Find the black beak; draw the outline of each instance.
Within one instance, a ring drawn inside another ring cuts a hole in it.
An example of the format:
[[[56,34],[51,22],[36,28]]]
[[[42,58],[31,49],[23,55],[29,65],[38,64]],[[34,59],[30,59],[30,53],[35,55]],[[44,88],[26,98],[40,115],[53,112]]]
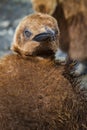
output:
[[[32,39],[35,41],[40,42],[49,41],[47,40],[51,41],[55,40],[55,32],[56,31],[47,29],[47,32],[44,32],[37,35]]]

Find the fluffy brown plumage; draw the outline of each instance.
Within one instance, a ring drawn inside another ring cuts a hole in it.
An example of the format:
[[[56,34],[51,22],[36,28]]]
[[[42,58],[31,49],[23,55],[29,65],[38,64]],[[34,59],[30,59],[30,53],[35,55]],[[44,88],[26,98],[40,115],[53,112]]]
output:
[[[57,5],[57,1],[55,0],[49,0],[51,1],[43,0],[45,1],[41,0],[32,0],[34,10],[38,12],[45,13],[52,15],[53,14],[55,9]]]
[[[37,51],[36,46],[36,43],[34,48],[35,49],[29,49],[34,42],[37,43],[39,47],[41,43],[45,46],[45,50],[46,48],[45,43],[41,42],[42,38],[48,38],[45,36],[49,36],[47,32],[44,36],[42,32],[37,33],[40,28],[37,28],[36,32],[37,32],[34,36],[33,40],[30,40],[31,39],[29,33],[30,32],[34,33],[33,30],[35,26],[38,22],[39,18],[39,15],[44,17],[41,19],[40,24],[44,25],[43,23],[45,15],[41,14],[36,14],[27,17],[23,20],[17,29],[15,34],[13,48],[18,54],[12,54],[8,55],[0,60],[0,130],[61,130],[82,130],[87,129],[87,111],[86,113],[87,106],[85,102],[79,92],[77,93],[73,87],[71,83],[72,78],[71,78],[69,74],[67,74],[68,79],[63,76],[63,73],[67,73],[68,70],[63,66],[59,66],[55,64],[53,60],[47,56],[46,58],[41,58],[43,54],[39,53],[39,57],[36,55],[33,54],[33,50],[35,52]],[[25,28],[27,24],[28,29],[27,33],[24,32]],[[49,44],[56,43],[51,39],[52,41],[49,42]],[[32,20],[36,19],[35,25]],[[26,35],[29,39],[24,40]],[[48,22],[47,21],[47,27],[49,27]],[[33,41],[35,40],[39,40],[39,42]],[[46,55],[46,51],[47,50],[43,51]],[[53,19],[51,16],[49,20]],[[54,24],[52,25],[55,25],[55,21],[54,19]],[[27,56],[26,52],[29,52]],[[49,40],[47,39],[44,40],[48,40],[44,42],[46,42]],[[29,59],[24,59],[26,57]],[[47,14],[46,17],[48,16],[49,19],[49,17]],[[36,17],[34,16],[38,16],[38,18]],[[32,54],[31,51],[29,51],[32,50]],[[32,27],[33,29],[30,28]],[[52,29],[54,28],[49,28]]]
[[[27,60],[22,59],[21,57],[15,54],[11,54],[0,61],[0,129],[3,130],[37,130],[35,129],[42,130],[67,130],[82,130],[87,129],[87,113],[86,111],[87,107],[85,101],[83,100],[81,95],[74,90],[70,81],[71,77],[68,81],[63,75],[64,71],[68,72],[64,69],[64,66],[56,66],[53,61],[49,59],[41,60],[36,59],[36,57],[31,57]]]
[[[78,63],[77,64],[74,68],[73,71],[74,74],[79,75],[83,74],[87,74],[87,50],[86,52],[87,48],[87,38],[86,40],[87,34],[87,17],[86,15],[87,11],[86,7],[87,3],[85,0],[76,1],[72,0],[73,1],[66,0],[68,1],[62,1],[63,8],[64,10],[64,14],[66,15],[64,15],[68,23],[68,29],[70,41],[69,44],[69,52],[68,52],[71,59],[76,60],[77,60]],[[58,54],[56,58],[57,59],[61,61],[63,60],[61,60],[62,58],[58,55],[60,54]],[[62,46],[60,46],[61,50],[64,52],[62,48]],[[62,53],[63,55],[65,54],[63,53]],[[62,45],[61,42],[60,44]],[[66,61],[66,56],[65,59]],[[58,53],[60,52],[56,52]]]
[[[54,10],[52,15],[58,20],[59,26],[61,31],[60,42],[59,46],[60,50],[58,49],[56,56],[56,60],[59,62],[65,62],[66,64],[67,58],[67,54],[69,55],[71,59],[79,61],[77,66],[75,66],[74,71],[76,75],[87,73],[87,43],[86,45],[87,39],[86,41],[87,33],[87,15],[86,17],[87,11],[87,1],[85,0],[76,1],[76,0],[57,0],[56,1],[54,0],[53,3],[57,4],[56,5],[55,10],[49,3],[49,2],[52,3],[52,1],[52,0],[45,2],[42,0],[40,0],[40,3],[41,4],[46,8],[46,10],[50,8],[52,10]],[[35,10],[40,11],[42,10],[38,10],[39,6],[37,1],[39,1],[39,0],[34,0],[33,3],[34,6],[35,4]],[[49,11],[48,13],[50,14]],[[52,7],[49,7],[50,6]]]

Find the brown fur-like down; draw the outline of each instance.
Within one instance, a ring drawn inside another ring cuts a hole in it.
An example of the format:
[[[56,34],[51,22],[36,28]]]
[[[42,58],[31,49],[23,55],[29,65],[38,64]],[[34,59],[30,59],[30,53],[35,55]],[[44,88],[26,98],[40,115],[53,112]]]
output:
[[[86,130],[87,128],[87,105],[85,99],[81,99],[83,98],[79,92],[74,89],[72,84],[71,83],[72,78],[67,74],[67,78],[63,77],[63,73],[67,73],[68,70],[66,70],[64,66],[59,66],[55,64],[51,57],[51,53],[49,53],[49,56],[47,55],[48,49],[45,48],[50,48],[50,44],[55,45],[57,41],[55,42],[54,36],[50,35],[50,31],[46,32],[46,31],[48,31],[43,29],[45,33],[40,32],[40,28],[36,28],[39,30],[36,30],[36,34],[34,33],[33,32],[38,22],[39,18],[42,19],[39,24],[44,25],[43,20],[44,22],[45,17],[50,19],[53,24],[50,25],[52,25],[50,29],[52,35],[53,29],[54,31],[55,20],[52,20],[53,18],[47,15],[39,14],[34,14],[36,15],[31,15],[25,18],[19,25],[16,31],[16,33],[14,39],[14,43],[12,44],[13,48],[18,54],[11,54],[6,56],[0,60],[0,130]],[[43,57],[42,53],[39,53],[39,57],[36,52],[34,55],[32,51],[37,52],[38,50],[36,45],[37,45],[39,46],[39,50],[40,52],[40,47],[41,49],[45,46],[43,54],[44,52],[46,56],[47,57]],[[33,40],[41,40],[41,39],[46,37],[47,38],[45,34],[46,34],[52,38],[48,43],[50,43],[45,45],[45,42],[47,43],[48,39],[47,40],[46,38],[44,42],[39,41],[39,42]],[[49,19],[46,24],[47,29],[49,26]],[[32,48],[33,49],[29,49],[33,43],[35,43]],[[26,33],[24,33],[25,27],[27,27],[27,29]],[[51,50],[53,49],[54,52],[54,47],[51,46]],[[42,48],[38,45],[43,45]],[[26,38],[24,34],[26,34],[27,38]],[[26,57],[29,59],[24,59]],[[32,21],[37,20],[34,22]],[[28,35],[31,34],[32,32],[32,35]],[[37,16],[39,17],[34,17]]]
[[[63,76],[63,72],[65,72],[64,66],[56,66],[53,61],[49,59],[39,60],[34,57],[29,57],[28,61],[21,58],[21,57],[15,54],[11,55],[4,57],[0,62],[0,130],[86,130],[87,128],[87,104],[83,99],[82,101],[82,96],[73,89],[72,85],[69,80],[68,80]]]
[[[53,14],[55,9],[57,5],[57,1],[55,0],[49,0],[51,1],[43,0],[45,1],[39,0],[32,0],[33,4],[34,11],[35,9],[37,12],[46,13],[52,15]]]
[[[82,61],[85,59],[87,59],[87,28],[87,15],[86,17],[87,11],[87,0],[56,0],[56,1],[54,0],[53,3],[57,4],[55,9],[49,4],[50,2],[51,4],[52,0],[46,1],[41,0],[40,1],[40,5],[42,1],[45,3],[42,3],[46,10],[50,8],[52,10],[54,10],[52,16],[54,16],[58,21],[61,32],[60,41],[60,50],[61,48],[64,52],[68,52],[69,49],[69,54],[71,58],[75,60]],[[35,10],[38,11],[39,6],[37,1],[39,1],[39,0],[33,0],[33,5],[35,5]],[[49,11],[48,13],[50,14]],[[49,7],[50,6],[52,7]]]

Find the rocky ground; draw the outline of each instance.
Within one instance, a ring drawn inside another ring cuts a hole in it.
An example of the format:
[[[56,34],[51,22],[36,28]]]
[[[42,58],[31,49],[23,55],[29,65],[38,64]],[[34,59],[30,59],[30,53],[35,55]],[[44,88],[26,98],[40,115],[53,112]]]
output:
[[[11,45],[14,33],[16,27],[20,21],[24,16],[32,13],[33,12],[32,7],[30,0],[2,0],[4,1],[0,0],[0,57],[8,53],[9,53],[10,49],[10,45]]]

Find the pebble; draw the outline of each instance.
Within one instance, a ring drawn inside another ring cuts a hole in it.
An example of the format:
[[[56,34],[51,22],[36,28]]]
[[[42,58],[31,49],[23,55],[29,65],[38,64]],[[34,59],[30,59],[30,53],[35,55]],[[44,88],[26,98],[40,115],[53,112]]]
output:
[[[4,30],[0,31],[0,36],[3,36],[7,34],[7,30],[6,29],[2,29]]]
[[[12,28],[9,28],[8,31],[8,35],[9,35],[13,36],[14,32]]]
[[[9,27],[10,23],[11,22],[7,20],[5,21],[0,22],[0,27],[6,28]]]

